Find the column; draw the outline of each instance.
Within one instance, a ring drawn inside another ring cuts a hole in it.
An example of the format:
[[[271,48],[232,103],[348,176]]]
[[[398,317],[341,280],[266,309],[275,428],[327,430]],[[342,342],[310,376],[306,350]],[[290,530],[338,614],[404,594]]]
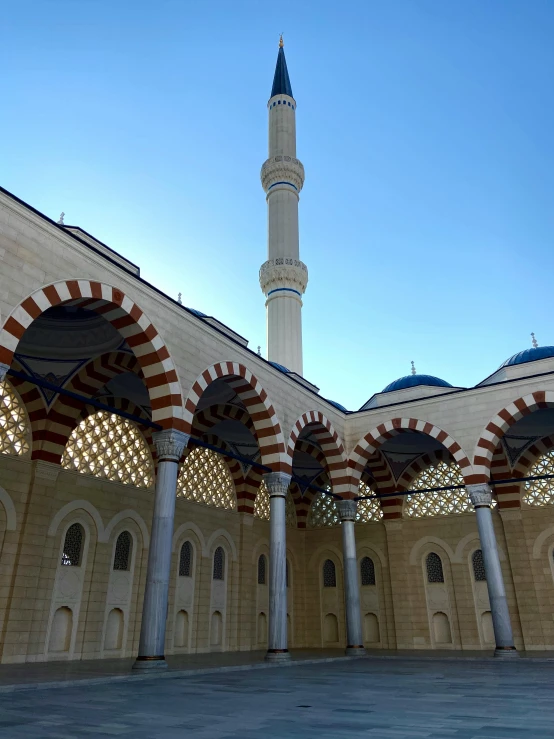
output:
[[[269,617],[267,661],[286,661],[290,659],[287,640],[287,603],[286,580],[286,524],[285,509],[286,497],[291,478],[288,474],[280,472],[266,473],[263,478],[270,495],[270,545],[269,568]]]
[[[153,440],[156,446],[158,461],[156,478],[155,501],[148,561],[138,656],[133,669],[167,668],[164,653],[172,543],[178,469],[179,460],[190,437],[181,431],[169,429],[152,434]]]
[[[475,509],[480,540],[482,550],[496,643],[495,657],[511,657],[518,656],[514,643],[510,618],[505,591],[491,511],[492,498],[489,484],[466,485],[466,490]]]
[[[366,653],[363,644],[358,570],[354,527],[355,523],[357,504],[356,500],[337,500],[335,503],[341,523],[343,548],[345,600],[347,638],[346,655],[362,655]]]
[[[0,362],[0,382],[2,382],[5,378],[10,367],[9,365]]]

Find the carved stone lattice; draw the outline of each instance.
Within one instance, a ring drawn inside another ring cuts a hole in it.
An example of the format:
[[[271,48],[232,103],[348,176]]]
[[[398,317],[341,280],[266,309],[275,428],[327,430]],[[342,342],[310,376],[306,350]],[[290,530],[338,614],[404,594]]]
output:
[[[131,421],[104,411],[99,411],[83,420],[72,433],[66,445],[61,464],[63,468],[141,488],[150,488],[153,484],[153,464],[149,448],[144,438],[136,426]]]
[[[256,495],[254,510],[254,516],[261,519],[266,520],[270,520],[270,501],[269,492],[264,481],[262,481]]]
[[[177,487],[177,496],[199,503],[210,506],[235,510],[237,506],[235,489],[232,477],[225,460],[218,454],[206,448],[196,447],[186,458],[179,475]]]
[[[67,531],[65,536],[61,562],[62,566],[80,566],[81,562],[82,547],[84,536],[83,528],[80,524],[76,523],[70,526]]]
[[[293,528],[297,528],[297,522],[296,507],[292,496],[289,491],[286,497],[285,506],[286,504],[285,512],[286,522],[286,526]]]
[[[359,500],[357,506],[356,521],[360,523],[376,522],[382,520],[383,514],[379,500],[376,498],[365,500]],[[375,495],[375,490],[374,486],[363,482],[360,482],[358,495],[363,496]]]
[[[465,488],[458,489],[421,493],[410,494],[406,496],[404,512],[407,517],[420,518],[473,512],[473,508]],[[411,489],[425,489],[465,484],[458,464],[441,461],[420,472],[411,483]]]
[[[538,507],[554,504],[554,479],[543,479],[524,482],[523,502],[529,506]],[[554,475],[554,449],[540,456],[530,468],[528,472],[528,476],[548,475]]]
[[[0,383],[0,453],[12,455],[24,455],[28,453],[30,448],[29,441],[29,428],[24,408],[8,381],[4,381]]]
[[[321,492],[318,492],[310,507],[307,524],[309,528],[317,528],[340,525],[340,521],[334,498]]]

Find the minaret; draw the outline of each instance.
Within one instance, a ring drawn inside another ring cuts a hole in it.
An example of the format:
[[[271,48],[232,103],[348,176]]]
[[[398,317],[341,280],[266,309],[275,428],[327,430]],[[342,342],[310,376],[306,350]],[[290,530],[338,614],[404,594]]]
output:
[[[268,206],[268,259],[260,268],[260,285],[266,297],[268,359],[283,365],[292,371],[303,375],[301,314],[302,299],[308,280],[307,268],[299,258],[298,200],[304,181],[304,167],[296,157],[296,131],[295,124],[296,102],[293,97],[281,36],[271,96],[268,103],[269,117],[269,157],[262,167],[261,178]]]

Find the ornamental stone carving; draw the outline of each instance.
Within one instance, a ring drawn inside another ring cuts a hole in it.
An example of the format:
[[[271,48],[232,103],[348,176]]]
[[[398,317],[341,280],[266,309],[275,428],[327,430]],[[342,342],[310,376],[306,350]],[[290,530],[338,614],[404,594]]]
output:
[[[466,490],[470,498],[472,504],[475,508],[484,506],[486,507],[490,507],[492,502],[492,497],[490,488],[488,484],[482,483],[483,484],[470,485],[466,486]]]
[[[291,475],[281,472],[272,472],[264,475],[263,479],[271,497],[286,497],[291,478]]]
[[[9,369],[9,365],[2,363],[0,363],[0,382],[4,380]]]
[[[151,434],[155,445],[159,461],[173,461],[178,462],[191,436],[176,429],[167,429]]]
[[[287,182],[293,185],[297,192],[300,192],[303,186],[305,177],[303,164],[297,159],[289,156],[279,155],[268,159],[262,166],[260,177],[262,185],[266,194],[272,186],[280,182]]]
[[[306,265],[299,260],[288,258],[277,258],[266,261],[261,267],[259,273],[260,285],[262,290],[266,295],[272,290],[285,287],[295,290],[301,294],[304,294],[308,281],[308,271]]]
[[[348,521],[355,521],[357,508],[357,501],[350,499],[344,499],[342,500],[335,500],[335,505],[337,509],[339,517],[341,522]]]

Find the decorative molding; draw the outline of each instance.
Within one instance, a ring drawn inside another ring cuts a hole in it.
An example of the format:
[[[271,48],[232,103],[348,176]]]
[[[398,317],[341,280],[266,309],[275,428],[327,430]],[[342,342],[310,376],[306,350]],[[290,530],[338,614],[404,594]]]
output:
[[[112,532],[117,525],[126,519],[132,520],[138,527],[141,533],[143,548],[148,548],[150,539],[148,529],[144,520],[139,514],[131,509],[128,509],[121,511],[113,517],[107,525],[101,537],[99,535],[99,542],[105,543],[109,543]]]
[[[178,463],[186,446],[187,446],[191,435],[175,429],[166,429],[152,434],[152,438],[155,445],[159,461],[173,461]]]
[[[301,191],[304,183],[305,175],[303,164],[298,159],[288,156],[278,155],[267,160],[263,163],[260,175],[262,186],[266,194],[273,184],[285,181],[290,183],[294,187],[297,192]]]
[[[291,479],[291,475],[283,472],[273,472],[263,475],[263,479],[269,492],[270,497],[281,497],[286,498],[288,489]]]
[[[472,504],[474,508],[481,507],[491,507],[492,501],[491,489],[487,483],[479,483],[481,484],[467,485],[466,490],[470,498]]]
[[[4,380],[8,371],[10,368],[10,366],[4,363],[0,363],[0,382]]]
[[[335,505],[337,509],[339,517],[342,522],[346,521],[350,521],[354,522],[356,517],[357,505],[357,501],[353,500],[341,499],[343,500],[335,500]]]
[[[83,511],[89,514],[96,526],[98,540],[103,542],[104,534],[104,527],[102,519],[98,511],[89,501],[83,500],[75,500],[66,504],[56,513],[51,522],[48,531],[48,536],[55,536],[62,520],[71,513],[76,512],[82,513]],[[81,516],[79,520],[84,517]]]
[[[16,531],[16,510],[11,496],[0,485],[0,504],[5,508],[6,522],[6,530],[11,531]]]
[[[295,290],[301,294],[305,292],[308,282],[308,271],[306,265],[299,260],[288,258],[277,258],[266,261],[261,267],[259,273],[259,278],[261,289],[267,295],[271,290],[286,287]]]
[[[61,468],[59,465],[40,460],[35,461],[35,479],[54,484],[57,480]]]

